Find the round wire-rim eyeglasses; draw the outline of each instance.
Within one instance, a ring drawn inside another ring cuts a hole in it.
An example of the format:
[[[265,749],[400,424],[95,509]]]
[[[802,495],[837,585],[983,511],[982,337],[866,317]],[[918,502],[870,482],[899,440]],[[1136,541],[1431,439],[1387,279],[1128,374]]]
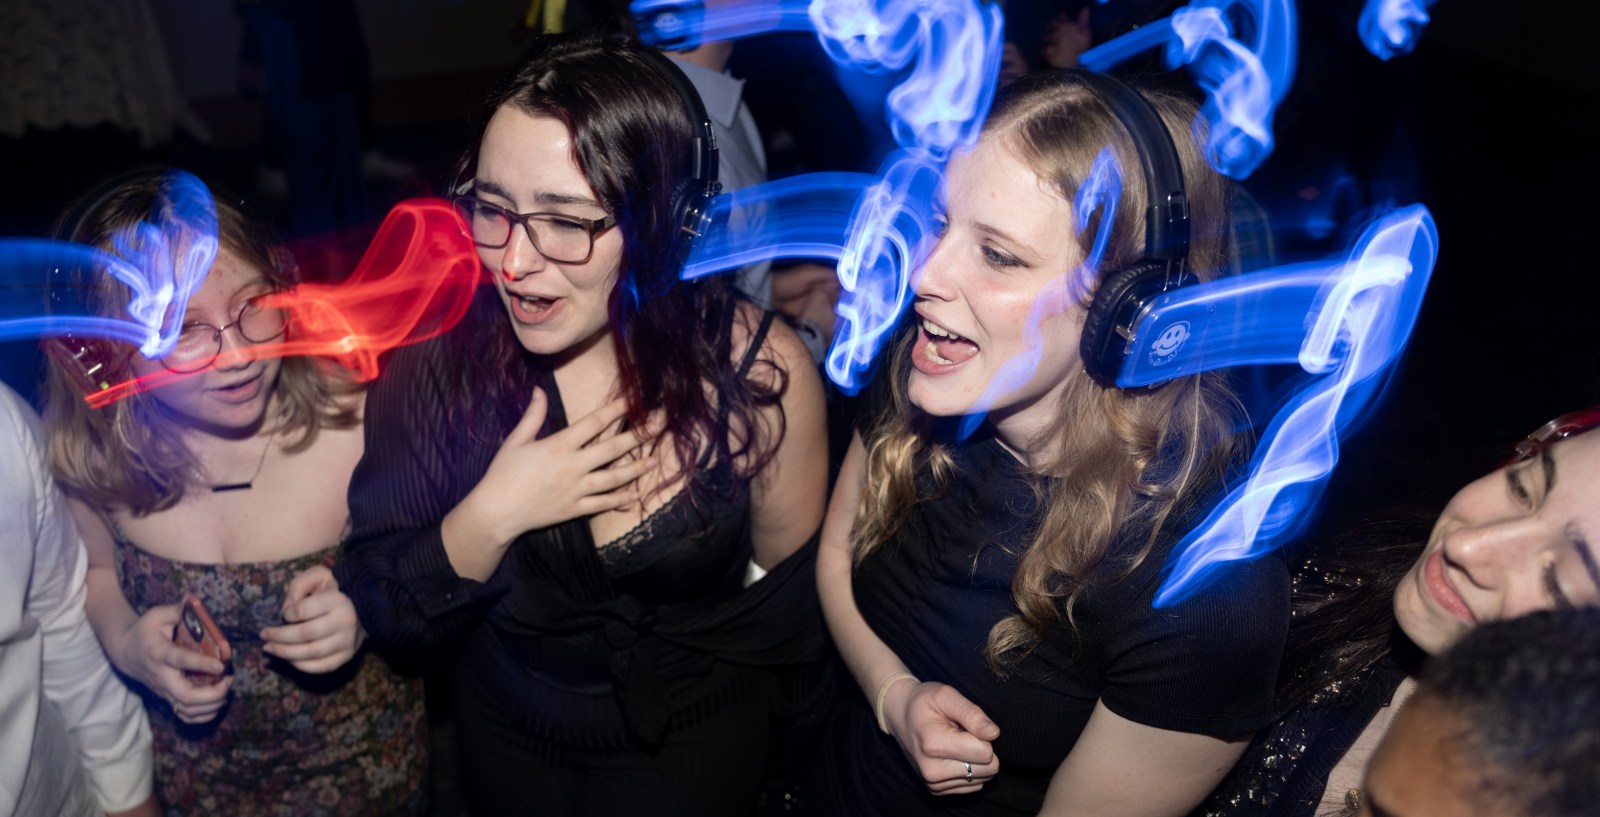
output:
[[[173,351],[159,360],[169,370],[184,374],[198,372],[212,365],[221,352],[223,333],[231,328],[236,330],[240,338],[253,345],[271,342],[286,332],[288,320],[286,311],[280,308],[266,308],[261,305],[264,298],[277,293],[265,293],[249,299],[241,305],[233,320],[220,328],[200,321],[184,325]]]

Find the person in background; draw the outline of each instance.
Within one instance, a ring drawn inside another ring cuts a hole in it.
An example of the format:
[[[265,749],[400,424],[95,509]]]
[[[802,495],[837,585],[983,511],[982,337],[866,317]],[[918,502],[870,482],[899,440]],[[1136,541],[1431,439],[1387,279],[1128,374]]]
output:
[[[767,180],[767,162],[760,133],[749,109],[742,98],[744,81],[730,75],[726,69],[736,44],[732,41],[705,42],[691,50],[663,52],[679,62],[679,66],[698,92],[712,121],[719,154],[719,180],[725,193],[763,183]],[[735,285],[760,307],[770,309],[773,305],[772,265],[770,261],[762,261],[742,267],[735,275]]]
[[[1021,49],[1015,42],[1007,41],[1003,48],[998,78],[998,84],[1002,86],[1008,85],[1030,72],[1029,67],[1026,59]]]
[[[1600,609],[1570,608],[1534,613],[1520,618],[1484,624],[1428,663],[1414,694],[1407,700],[1374,753],[1365,774],[1363,817],[1581,817],[1594,814],[1600,801]]]
[[[94,409],[61,358],[52,355],[47,376],[50,469],[67,494],[88,552],[88,617],[113,664],[143,692],[153,728],[157,787],[168,815],[416,815],[425,808],[426,728],[420,679],[403,679],[368,649],[354,609],[330,570],[348,525],[346,486],[364,447],[360,421],[365,394],[336,369],[307,357],[257,357],[250,350],[296,333],[284,311],[263,306],[259,297],[293,286],[294,276],[227,196],[214,196],[220,248],[202,286],[189,301],[175,349],[163,359],[147,359],[130,345],[106,343],[100,376],[114,383],[171,371],[192,374]],[[90,194],[82,223],[67,236],[113,253],[131,225],[163,217],[170,175],[153,171]],[[173,643],[182,599],[196,595],[232,647],[231,665]],[[122,315],[129,291],[101,269],[85,280],[102,315]],[[191,681],[186,672],[224,676],[214,683]]]
[[[84,613],[87,558],[62,494],[48,474],[43,433],[37,416],[14,391],[0,383],[0,817],[132,815],[152,817],[158,813],[152,783],[151,734],[143,706],[112,671]]]
[[[1281,669],[1274,724],[1257,735],[1241,760],[1194,815],[1198,817],[1300,817],[1356,813],[1365,799],[1361,779],[1376,746],[1416,686],[1415,676],[1427,655],[1438,655],[1481,625],[1541,610],[1600,606],[1600,555],[1593,544],[1600,537],[1600,434],[1585,433],[1600,423],[1600,405],[1553,420],[1519,444],[1511,462],[1461,489],[1440,513],[1389,511],[1315,547],[1295,575],[1292,620]]]
[[[1086,3],[1073,15],[1064,10],[1059,12],[1048,22],[1043,39],[1042,59],[1047,66],[1057,68],[1078,67],[1080,56],[1094,45],[1090,23],[1091,6]]]

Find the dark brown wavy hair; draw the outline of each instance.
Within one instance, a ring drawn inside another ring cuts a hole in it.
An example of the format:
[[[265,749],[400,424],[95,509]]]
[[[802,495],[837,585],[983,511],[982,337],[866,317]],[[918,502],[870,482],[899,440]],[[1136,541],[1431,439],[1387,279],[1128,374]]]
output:
[[[1072,627],[1074,607],[1118,539],[1133,543],[1131,552],[1119,552],[1111,574],[1126,576],[1143,562],[1172,518],[1218,484],[1245,456],[1249,436],[1234,431],[1244,426],[1241,408],[1222,371],[1176,378],[1153,390],[1105,388],[1081,373],[1071,377],[1050,435],[1061,446],[1057,459],[1034,466],[1035,488],[1042,500],[1033,541],[1021,555],[1011,593],[1020,611],[993,626],[985,652],[997,674],[1035,647],[1049,628],[1064,620]],[[1123,172],[1123,195],[1115,212],[1102,271],[1119,268],[1143,254],[1146,191],[1139,157],[1128,133],[1090,87],[1069,75],[1042,73],[1023,78],[1000,91],[981,138],[1006,147],[1070,202],[1103,145],[1112,144]],[[937,486],[957,477],[949,451],[926,418],[906,397],[912,335],[905,336],[883,375],[890,378],[893,404],[867,436],[867,471],[852,533],[856,561],[894,536],[920,500],[914,476],[922,467],[931,469]],[[1197,106],[1183,97],[1141,90],[1163,117],[1179,153],[1193,224],[1189,268],[1208,281],[1225,262],[1231,188],[1206,162],[1190,133]],[[1078,258],[1086,257],[1101,215],[1076,232]]]
[[[518,65],[501,78],[474,119],[477,138],[459,164],[452,190],[463,193],[476,167],[478,146],[493,114],[503,106],[563,122],[571,133],[574,159],[603,208],[617,219],[624,238],[621,270],[609,301],[609,322],[617,342],[621,395],[627,399],[629,424],[642,425],[653,412],[661,411],[683,471],[692,469],[705,445],[716,441],[720,413],[728,419],[728,450],[742,478],[755,474],[770,460],[785,432],[780,412],[777,428],[768,428],[760,409],[779,404],[788,376],[769,361],[756,364],[766,370],[739,377],[732,359],[731,328],[736,320],[753,332],[752,316],[758,314],[721,275],[685,282],[667,253],[675,226],[670,219],[673,191],[690,172],[692,131],[687,110],[674,89],[645,58],[641,43],[615,36],[556,34],[536,38]],[[527,402],[538,364],[520,345],[498,300],[479,298],[467,333],[453,333],[462,363],[457,387],[467,411],[499,414],[498,428],[510,428]],[[681,472],[661,481],[663,486],[675,483]]]
[[[45,375],[45,420],[49,433],[49,462],[53,474],[67,492],[97,508],[126,507],[136,516],[167,509],[179,502],[199,471],[197,461],[182,443],[177,426],[153,394],[141,391],[98,410],[88,407],[82,390],[55,360],[49,360]],[[278,397],[277,414],[266,421],[293,441],[285,448],[292,453],[310,448],[321,428],[349,428],[359,423],[358,412],[343,398],[362,389],[335,367],[307,357],[284,357],[274,389]],[[213,196],[218,219],[220,245],[259,273],[270,288],[283,289],[298,283],[298,272],[290,256],[274,247],[263,230],[232,202],[238,199],[221,193]],[[77,239],[115,254],[113,236],[149,217],[168,181],[164,173],[152,172],[149,177],[123,186],[84,219]],[[77,272],[92,293],[91,304],[99,315],[122,318],[131,292],[107,272]],[[105,375],[112,383],[133,378],[133,345],[108,342],[118,353]]]

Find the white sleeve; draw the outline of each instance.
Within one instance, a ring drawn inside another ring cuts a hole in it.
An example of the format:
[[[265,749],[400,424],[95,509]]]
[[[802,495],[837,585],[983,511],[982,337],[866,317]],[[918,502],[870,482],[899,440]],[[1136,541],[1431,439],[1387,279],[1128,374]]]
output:
[[[43,637],[43,691],[57,707],[79,752],[92,791],[105,811],[123,811],[137,806],[151,795],[153,780],[152,737],[143,704],[113,671],[87,619],[85,607],[87,555],[62,494],[45,469],[37,425],[28,461],[41,488],[38,494],[34,571],[26,603],[28,614],[38,621]]]

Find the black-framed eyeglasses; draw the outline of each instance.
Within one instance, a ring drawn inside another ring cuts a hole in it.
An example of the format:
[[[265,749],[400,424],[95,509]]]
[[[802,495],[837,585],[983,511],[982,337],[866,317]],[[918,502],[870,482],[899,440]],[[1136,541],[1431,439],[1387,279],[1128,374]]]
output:
[[[1586,409],[1564,415],[1548,422],[1517,444],[1511,463],[1521,462],[1533,457],[1551,445],[1563,439],[1591,430],[1600,425],[1600,404]]]
[[[236,330],[241,338],[251,344],[268,343],[285,333],[288,323],[287,312],[280,308],[269,308],[262,306],[262,301],[273,293],[266,293],[249,299],[241,306],[231,322],[220,328],[203,322],[190,323],[184,326],[173,351],[159,361],[168,369],[180,373],[193,373],[211,366],[221,351],[223,333],[231,328]]]
[[[564,214],[548,213],[520,214],[472,196],[461,196],[453,199],[469,228],[475,243],[481,247],[497,249],[507,247],[514,224],[522,224],[540,255],[553,262],[572,264],[587,262],[592,255],[595,236],[617,224],[615,217],[608,215],[600,219],[589,219]]]

